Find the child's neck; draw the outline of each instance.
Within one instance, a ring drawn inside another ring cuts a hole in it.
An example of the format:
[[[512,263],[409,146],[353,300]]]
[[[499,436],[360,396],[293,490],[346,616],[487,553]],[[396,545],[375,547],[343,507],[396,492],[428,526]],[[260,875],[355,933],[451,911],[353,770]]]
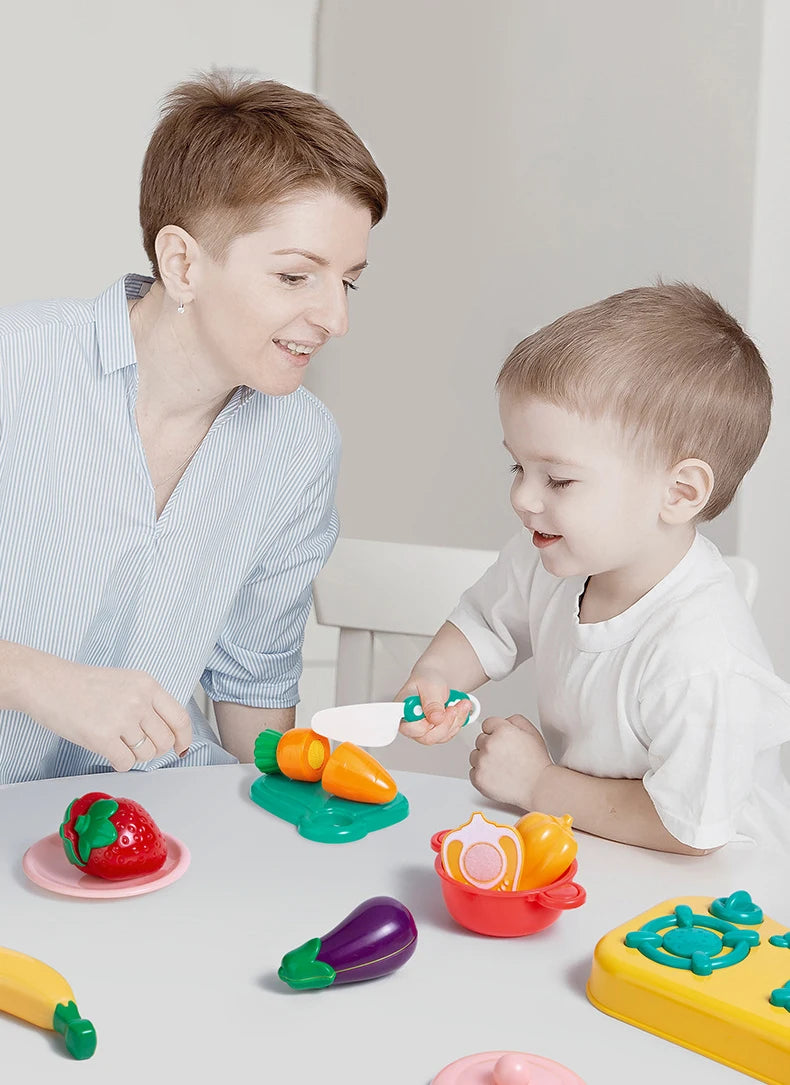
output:
[[[579,621],[583,624],[602,622],[622,614],[646,594],[674,569],[691,547],[697,532],[692,524],[686,530],[674,532],[669,536],[661,539],[654,551],[643,552],[633,564],[606,572],[593,575],[588,579],[579,611]]]

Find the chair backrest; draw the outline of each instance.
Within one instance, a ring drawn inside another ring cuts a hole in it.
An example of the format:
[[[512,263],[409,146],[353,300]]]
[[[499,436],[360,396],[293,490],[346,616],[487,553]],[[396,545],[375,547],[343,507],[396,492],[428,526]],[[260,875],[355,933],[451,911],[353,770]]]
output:
[[[498,552],[342,538],[337,541],[331,558],[314,583],[314,606],[317,623],[339,627],[336,691],[336,704],[363,703],[369,700],[372,686],[373,634],[395,634],[430,637],[437,631],[465,589],[475,582],[496,559]]]
[[[336,675],[336,704],[362,703],[371,700],[374,634],[385,634],[430,637],[437,631],[465,589],[475,582],[497,558],[497,551],[386,542],[340,537],[329,561],[314,583],[314,609],[318,624],[338,627],[340,631]],[[728,556],[724,558],[733,571],[739,588],[751,607],[757,590],[757,570],[751,562],[742,557]]]

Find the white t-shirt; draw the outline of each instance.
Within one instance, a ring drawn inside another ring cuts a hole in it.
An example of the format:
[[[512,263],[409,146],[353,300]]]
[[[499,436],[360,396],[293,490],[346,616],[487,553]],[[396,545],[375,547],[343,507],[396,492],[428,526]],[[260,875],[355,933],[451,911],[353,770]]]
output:
[[[781,769],[779,746],[790,739],[790,686],[776,676],[750,611],[716,546],[699,533],[686,555],[666,577],[625,612],[603,623],[579,623],[579,603],[585,577],[557,578],[544,570],[528,531],[522,530],[508,543],[493,566],[464,595],[448,619],[466,636],[490,679],[502,679],[529,656],[536,658],[539,726],[554,762],[591,776],[642,780],[665,827],[675,838],[692,847],[713,848],[734,839],[758,840],[790,853],[790,784]]]

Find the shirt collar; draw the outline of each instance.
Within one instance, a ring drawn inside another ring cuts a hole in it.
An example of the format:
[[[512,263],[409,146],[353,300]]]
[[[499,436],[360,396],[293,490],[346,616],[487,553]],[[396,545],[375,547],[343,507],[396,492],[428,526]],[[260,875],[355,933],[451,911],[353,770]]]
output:
[[[104,373],[108,374],[137,363],[127,304],[127,299],[143,297],[153,282],[152,278],[135,274],[128,274],[119,279],[97,297],[95,304],[96,330],[100,364]]]

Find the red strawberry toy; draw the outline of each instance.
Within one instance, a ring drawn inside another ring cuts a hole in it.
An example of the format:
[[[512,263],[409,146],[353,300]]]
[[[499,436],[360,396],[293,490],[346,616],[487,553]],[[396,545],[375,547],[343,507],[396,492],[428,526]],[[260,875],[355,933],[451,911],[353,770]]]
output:
[[[110,880],[126,879],[156,872],[163,866],[167,856],[167,846],[164,836],[147,811],[135,801],[123,798],[114,798],[104,793],[93,792],[71,801],[59,830],[67,859],[86,873]]]

